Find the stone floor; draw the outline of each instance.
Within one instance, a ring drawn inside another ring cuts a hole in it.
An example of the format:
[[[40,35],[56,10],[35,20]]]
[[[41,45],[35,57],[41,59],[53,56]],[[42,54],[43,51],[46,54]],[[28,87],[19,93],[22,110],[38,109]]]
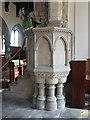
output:
[[[53,111],[39,110],[32,108],[32,104],[29,99],[15,98],[17,97],[11,96],[7,94],[9,92],[3,92],[2,97],[2,116],[3,120],[6,118],[7,120],[7,118],[11,118],[11,120],[15,119],[16,117],[16,120],[18,120],[18,118],[31,118],[29,119],[35,118],[33,119],[37,118],[37,120],[40,119],[45,119],[47,118],[48,120],[54,118],[57,120],[61,119],[61,120],[63,119],[68,120],[72,118],[74,119],[78,119],[77,120],[85,118],[85,120],[90,120],[90,110],[75,109],[67,108],[63,109],[59,109],[55,111]]]
[[[19,120],[17,119],[22,120],[19,118],[22,118],[26,120],[26,118],[31,119],[38,119],[36,120],[41,119],[39,120],[43,119],[52,120],[52,118],[58,120],[60,119],[63,120],[63,119],[68,120],[73,118],[74,119],[80,120],[84,118],[86,120],[90,120],[90,110],[76,109],[67,108],[63,109],[59,109],[55,111],[38,110],[33,108],[32,106],[32,102],[31,102],[30,98],[27,97],[30,96],[31,93],[30,89],[32,85],[31,81],[23,77],[22,78],[20,82],[19,80],[17,85],[17,82],[15,86],[15,84],[10,86],[10,91],[8,90],[4,90],[3,93],[1,89],[0,94],[0,113],[3,113],[1,114],[0,115],[0,119],[2,116],[3,120],[11,119],[9,120]]]

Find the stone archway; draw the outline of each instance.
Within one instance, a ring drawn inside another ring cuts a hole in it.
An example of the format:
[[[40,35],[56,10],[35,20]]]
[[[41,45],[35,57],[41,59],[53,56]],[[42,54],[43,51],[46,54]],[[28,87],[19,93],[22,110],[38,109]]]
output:
[[[10,51],[9,52],[10,40],[10,36],[9,29],[4,19],[0,16],[1,26],[0,24],[1,30],[1,46],[0,46],[2,50],[3,38],[4,35],[5,43],[5,52],[7,55]]]
[[[15,41],[11,41],[12,40],[15,40],[15,37],[18,37],[16,41],[19,42],[15,45],[13,45],[13,46],[22,47],[23,43],[24,45],[24,40],[26,37],[26,35],[21,25],[19,24],[15,24],[12,28],[10,36],[10,41],[12,43],[13,42]],[[13,34],[13,39],[12,38],[12,32]],[[16,33],[18,36],[15,36]],[[10,45],[12,46],[12,44]]]

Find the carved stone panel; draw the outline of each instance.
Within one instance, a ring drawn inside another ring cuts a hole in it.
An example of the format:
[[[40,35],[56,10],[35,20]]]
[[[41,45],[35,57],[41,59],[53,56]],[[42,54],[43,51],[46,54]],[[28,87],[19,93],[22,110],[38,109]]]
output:
[[[65,46],[63,41],[61,40],[63,39],[58,38],[56,42],[55,49],[55,62],[56,66],[59,65],[65,65]]]
[[[50,47],[49,43],[47,39],[43,37],[41,37],[37,42],[37,48],[36,55],[36,59],[37,63],[35,63],[39,66],[50,66],[51,64],[51,54]]]

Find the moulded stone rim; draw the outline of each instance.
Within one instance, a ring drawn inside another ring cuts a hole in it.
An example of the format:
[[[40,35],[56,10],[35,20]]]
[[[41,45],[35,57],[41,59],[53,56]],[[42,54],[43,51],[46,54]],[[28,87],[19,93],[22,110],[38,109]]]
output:
[[[44,29],[46,30],[42,29],[43,30],[39,29],[35,30],[37,29],[33,29],[33,32],[51,32],[49,31],[56,32],[69,33],[72,35],[72,31],[71,30],[63,29],[54,29],[50,28],[52,29],[48,28],[50,29]]]
[[[68,28],[64,28],[56,27],[48,27],[50,26],[46,27],[36,28],[29,28],[25,30],[26,34],[28,31],[35,32],[49,32],[51,31],[56,32],[54,31],[59,32],[70,33],[72,36],[73,32]]]
[[[46,78],[46,84],[53,84],[51,85],[56,84],[58,83],[58,78]]]
[[[38,76],[36,76],[35,81],[35,83],[45,83],[45,78],[42,77],[42,78]]]

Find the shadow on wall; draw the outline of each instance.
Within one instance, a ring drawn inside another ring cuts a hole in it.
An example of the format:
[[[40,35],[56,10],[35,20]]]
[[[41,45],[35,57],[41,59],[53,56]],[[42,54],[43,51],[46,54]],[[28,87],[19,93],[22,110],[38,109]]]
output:
[[[66,102],[66,107],[72,107],[72,71],[71,60],[69,64],[70,64],[70,69],[71,69],[68,76],[67,75],[67,80],[65,84],[64,85],[64,91]]]

